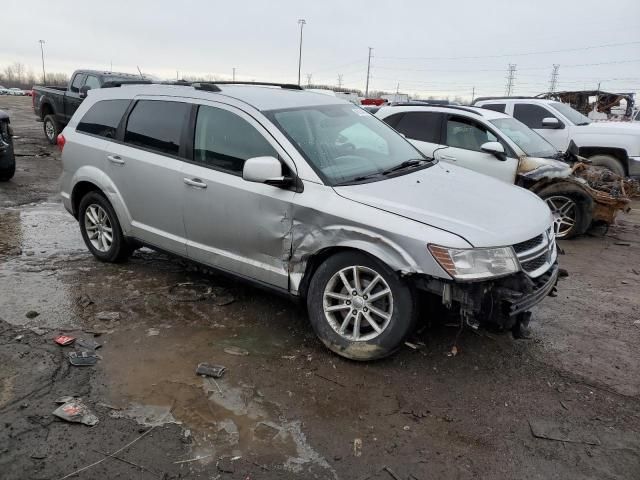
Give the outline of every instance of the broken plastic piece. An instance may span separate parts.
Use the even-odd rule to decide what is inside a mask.
[[[77,346],[84,348],[88,350],[95,350],[101,347],[101,344],[92,339],[77,339],[76,343],[76,347]]]
[[[77,366],[91,366],[97,363],[98,358],[94,351],[83,351],[79,352],[77,351],[69,352],[69,360],[72,365]]]
[[[221,378],[226,371],[226,367],[218,365],[214,365],[206,363],[201,363],[197,365],[196,374],[198,375],[202,375],[211,377],[216,378]]]
[[[76,339],[75,337],[62,335],[57,335],[53,340],[58,344],[62,346],[64,346],[71,345]]]
[[[86,425],[93,426],[97,424],[99,420],[89,409],[86,405],[79,400],[73,400],[62,405],[52,412],[54,415],[66,421],[76,423],[82,423]]]
[[[250,355],[248,351],[239,347],[233,346],[228,347],[224,348],[224,352],[231,355],[241,356],[245,356]]]

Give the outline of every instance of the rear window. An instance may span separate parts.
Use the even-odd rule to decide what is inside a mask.
[[[142,100],[137,102],[128,119],[124,140],[128,144],[152,150],[163,154],[178,155],[180,148],[181,133],[191,108],[191,104],[167,101],[149,100]]]
[[[505,110],[506,104],[502,103],[497,103],[493,104],[486,104],[481,106],[481,108],[491,110],[502,113],[505,113]]]
[[[95,135],[107,138],[115,138],[118,125],[129,104],[130,100],[117,99],[119,100],[105,100],[97,102],[88,110],[80,121],[76,129],[77,131]]]
[[[441,130],[442,114],[435,112],[406,112],[395,126],[395,129],[410,139],[437,144],[440,142]]]

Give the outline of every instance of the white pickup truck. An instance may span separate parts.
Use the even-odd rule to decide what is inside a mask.
[[[474,106],[509,114],[538,133],[560,151],[566,151],[572,139],[579,149],[579,155],[590,159],[593,165],[604,167],[622,176],[640,176],[640,125],[633,122],[594,122],[568,105],[553,100],[525,97],[481,97],[474,102]]]

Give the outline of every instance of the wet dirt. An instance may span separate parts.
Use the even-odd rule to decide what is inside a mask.
[[[534,312],[533,339],[520,341],[484,332],[464,331],[458,340],[458,355],[449,356],[458,329],[436,326],[422,330],[411,340],[419,349],[406,348],[387,360],[370,363],[349,362],[328,352],[314,336],[304,309],[282,298],[223,277],[199,273],[189,263],[143,248],[126,263],[114,265],[97,262],[84,247],[75,220],[63,210],[55,193],[61,166],[55,148],[44,145],[41,126],[30,117],[30,99],[0,97],[0,108],[10,110],[16,135],[22,136],[25,153],[49,151],[48,157],[19,156],[15,183],[0,184],[0,467],[3,478],[59,478],[99,460],[143,435],[133,446],[79,474],[79,478],[390,479],[386,466],[403,479],[437,478],[586,478],[627,479],[640,477],[640,286],[640,219],[636,210],[622,216],[606,236],[590,236],[562,243],[561,265],[570,273],[561,283],[558,298],[547,298]],[[60,332],[100,342],[96,367],[70,367],[65,355],[74,348],[55,345],[51,339]],[[100,420],[94,428],[66,423],[51,416],[57,397],[79,395]],[[597,444],[550,441],[532,436],[529,420],[560,425],[573,438],[597,438]],[[224,365],[228,369],[221,379],[199,377],[194,371],[200,362]]]

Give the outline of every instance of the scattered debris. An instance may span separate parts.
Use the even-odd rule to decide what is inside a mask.
[[[174,464],[179,464],[188,463],[201,460],[212,456],[212,454],[208,454],[206,455],[198,456],[194,458],[180,461],[175,461]]]
[[[156,328],[148,328],[146,334],[148,336],[157,336],[160,334],[160,330]]]
[[[68,403],[73,401],[75,397],[71,396],[65,396],[58,398],[55,402],[55,403],[60,404]]]
[[[34,310],[30,310],[24,315],[28,318],[31,319],[35,318],[40,315],[40,313]]]
[[[119,321],[122,315],[118,312],[108,312],[104,311],[96,314],[96,320],[105,321]]]
[[[191,282],[184,282],[182,283],[178,283],[169,288],[169,295],[173,301],[189,302],[203,301],[209,299],[212,295],[212,287],[204,284],[198,284]]]
[[[206,363],[201,363],[197,365],[196,374],[199,375],[207,376],[215,378],[221,378],[226,371],[226,367],[218,365],[214,365]]]
[[[362,454],[362,439],[359,438],[355,438],[353,442],[353,455],[356,457],[360,457]]]
[[[580,443],[590,445],[600,445],[600,441],[591,435],[580,432],[571,431],[570,429],[552,421],[537,419],[539,420],[529,420],[530,429],[534,437],[542,439],[572,443]]]
[[[406,341],[405,344],[408,347],[414,350],[418,350],[418,346],[410,342]]]
[[[259,422],[254,431],[254,436],[259,439],[265,441],[270,441],[281,432],[279,429],[269,422],[270,423],[264,422]]]
[[[390,476],[394,478],[394,480],[401,480],[401,477],[400,477],[389,467],[388,466],[384,466],[382,470],[387,472]]]
[[[559,268],[558,271],[558,278],[565,278],[569,277],[569,273],[567,269],[563,268]]]
[[[20,342],[24,337],[24,335],[16,335],[18,336],[14,337],[14,341]]]
[[[458,353],[458,349],[456,345],[453,345],[450,351],[447,355],[447,356],[451,357],[455,357]]]
[[[135,463],[131,461],[115,455],[110,455],[104,452],[97,450],[93,449],[91,450],[102,455],[106,457],[109,457],[138,468],[142,470],[146,471],[154,475],[155,476],[159,477],[161,476],[157,473],[141,465]],[[165,478],[167,477],[162,477]]]
[[[62,405],[52,412],[55,416],[68,422],[77,423],[81,423],[89,426],[93,426],[97,424],[99,420],[80,399],[75,399]]]
[[[94,303],[89,296],[85,295],[80,295],[76,300],[76,304],[82,307],[83,308],[85,308]]]
[[[315,376],[316,376],[330,382],[342,387],[345,387],[345,385],[335,380],[324,376],[316,372],[314,372]]]
[[[88,350],[95,350],[101,347],[102,345],[96,341],[92,339],[77,339],[76,342],[76,346],[87,349]]]
[[[54,342],[62,346],[67,346],[72,344],[75,342],[76,338],[72,336],[60,335],[57,336],[53,338]]]
[[[613,243],[615,244],[613,245],[624,246],[631,246],[631,242],[618,241]]]
[[[31,328],[31,331],[36,334],[36,335],[41,336],[49,332],[47,331],[49,330],[39,327],[33,327],[35,328]]]
[[[233,346],[228,347],[224,348],[224,352],[231,355],[240,356],[245,356],[250,355],[248,351],[239,347]]]
[[[561,400],[560,403],[562,407],[566,410],[569,410],[569,408],[566,402],[565,402]]]
[[[70,363],[75,366],[92,366],[97,363],[98,357],[94,351],[73,351],[68,354]]]
[[[232,458],[228,457],[223,457],[218,460],[217,465],[216,465],[218,470],[223,473],[234,473],[235,469]]]

